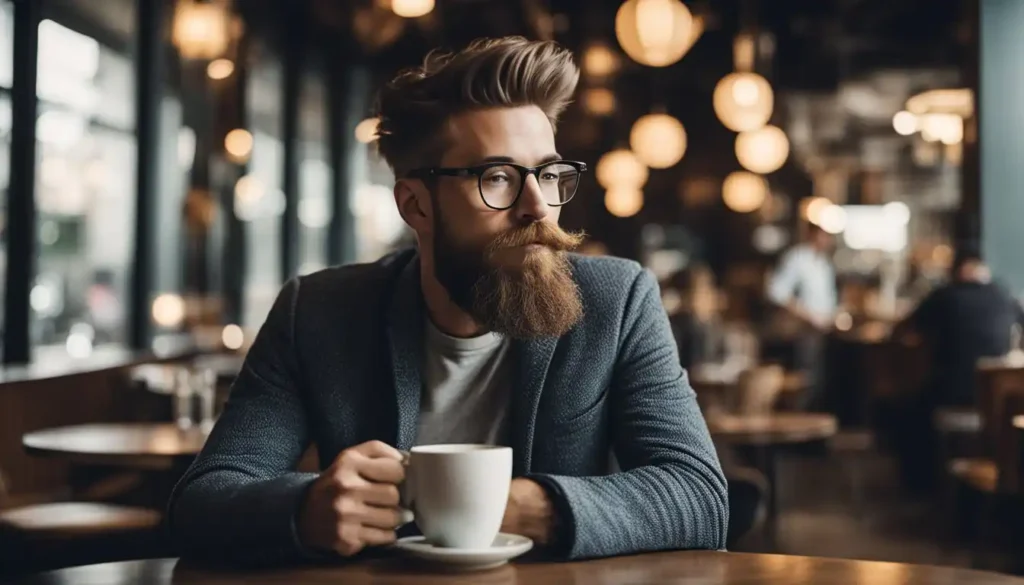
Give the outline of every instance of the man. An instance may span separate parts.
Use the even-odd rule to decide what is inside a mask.
[[[974,404],[973,382],[976,362],[979,358],[1002,356],[1011,350],[1011,331],[1014,326],[1024,323],[1024,311],[1008,291],[993,280],[990,268],[982,259],[978,247],[971,243],[965,243],[957,249],[951,269],[951,278],[949,283],[934,290],[926,296],[910,315],[894,329],[893,336],[899,338],[913,331],[927,339],[932,352],[931,362],[933,370],[929,393],[934,404],[945,406],[969,406]]]
[[[807,224],[807,241],[793,247],[784,254],[777,269],[769,280],[767,293],[768,299],[800,324],[802,331],[796,338],[794,366],[804,371],[808,377],[808,389],[801,402],[803,407],[808,409],[821,407],[824,379],[823,363],[824,333],[830,330],[834,321],[837,304],[836,279],[830,256],[833,245],[833,237],[815,224]]]
[[[1011,331],[1024,323],[1024,313],[1019,302],[993,280],[990,269],[983,260],[977,245],[965,242],[957,249],[951,269],[951,281],[928,294],[908,317],[894,328],[891,336],[896,339],[904,338],[913,333],[923,337],[930,350],[931,373],[925,391],[904,407],[903,420],[895,426],[897,434],[894,438],[902,460],[901,469],[907,486],[915,490],[926,491],[934,487],[937,456],[937,442],[931,418],[937,407],[975,406],[974,385],[975,367],[979,358],[1003,356],[1012,349]]]
[[[397,449],[440,442],[504,443],[514,447],[514,474],[502,531],[530,536],[538,546],[564,558],[596,557],[662,549],[724,547],[728,514],[726,485],[707,429],[679,361],[654,278],[632,261],[568,255],[582,238],[558,228],[559,207],[572,199],[585,164],[563,161],[554,148],[554,125],[575,90],[579,74],[569,52],[552,43],[509,38],[477,42],[455,55],[430,54],[421,67],[398,76],[379,93],[379,149],[397,177],[394,193],[400,214],[416,234],[419,247],[370,264],[339,267],[293,280],[284,287],[251,349],[223,413],[202,452],[174,490],[169,511],[171,530],[184,554],[221,560],[282,562],[334,554],[345,556],[393,542],[401,520],[397,487],[405,477]],[[292,471],[311,441],[317,446],[323,472],[315,476]],[[621,471],[608,474],[609,454],[613,452]]]

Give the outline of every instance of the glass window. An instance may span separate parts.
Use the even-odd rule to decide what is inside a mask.
[[[240,179],[236,185],[234,197],[234,212],[246,225],[246,260],[243,326],[257,328],[262,324],[282,284],[281,255],[281,217],[284,211],[285,199],[282,189],[284,145],[282,139],[282,68],[280,60],[268,52],[257,50],[251,52],[256,57],[252,63],[246,92],[250,128],[254,139],[248,174]]]
[[[159,114],[161,140],[158,146],[158,181],[156,186],[155,215],[158,219],[154,225],[156,245],[153,290],[150,313],[158,335],[179,330],[185,318],[184,294],[184,230],[182,218],[189,185],[189,177],[193,167],[197,148],[195,131],[185,124],[182,100],[171,91],[162,98]]]
[[[299,273],[304,274],[324,268],[327,264],[328,228],[332,213],[330,178],[326,84],[321,70],[307,70],[303,76],[300,113],[300,168],[298,213],[301,226]]]
[[[134,238],[133,230],[136,142],[134,132],[134,73],[131,55],[120,54],[90,38],[49,19],[39,24],[39,50],[37,93],[40,100],[37,124],[37,200],[39,249],[36,281],[30,295],[33,344],[46,346],[63,345],[73,357],[85,357],[95,345],[125,342],[129,271]]]
[[[9,90],[12,84],[13,70],[13,6],[10,0],[0,0],[0,87]]]
[[[356,232],[357,262],[371,262],[399,247],[410,245],[415,241],[411,231],[405,223],[397,209],[393,194],[394,176],[384,160],[378,155],[375,142],[368,148],[362,144],[357,145],[356,160],[360,162],[357,185],[350,201],[350,207],[354,217]]]

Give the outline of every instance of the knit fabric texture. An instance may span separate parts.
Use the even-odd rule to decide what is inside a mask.
[[[179,555],[239,564],[279,564],[299,562],[314,556],[298,542],[295,521],[306,491],[317,475],[293,471],[311,442],[317,445],[321,468],[328,467],[342,450],[375,438],[405,450],[414,443],[420,396],[424,308],[420,291],[418,254],[410,250],[392,254],[374,263],[337,267],[291,280],[283,288],[251,348],[222,413],[202,451],[173,490],[168,511],[169,527]],[[562,516],[560,555],[571,560],[670,549],[724,549],[728,522],[727,486],[707,427],[681,365],[655,277],[633,260],[572,256],[572,268],[586,309],[584,319],[565,336],[513,342],[513,390],[509,411],[515,475],[532,477],[547,488]],[[613,454],[619,470],[609,471],[609,454]]]

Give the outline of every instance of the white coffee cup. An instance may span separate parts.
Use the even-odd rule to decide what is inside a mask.
[[[412,512],[418,526],[426,540],[436,547],[476,549],[490,548],[498,534],[503,519],[508,498],[512,471],[512,451],[510,447],[470,444],[439,444],[413,447],[409,453],[405,483],[403,487],[403,505]]]

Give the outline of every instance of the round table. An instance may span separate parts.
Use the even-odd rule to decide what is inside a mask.
[[[838,429],[838,422],[835,416],[826,414],[794,412],[782,412],[766,415],[749,416],[731,415],[720,415],[709,417],[707,421],[711,433],[714,438],[733,445],[766,446],[801,443],[826,439],[835,435]]]
[[[61,457],[73,463],[87,465],[105,465],[159,470],[168,469],[190,462],[201,450],[208,436],[199,429],[184,431],[169,423],[100,423],[48,429],[27,433],[22,438],[23,445],[28,454]]]
[[[13,585],[56,585],[86,583],[93,585],[218,585],[259,583],[264,585],[330,583],[389,585],[410,584],[547,585],[601,585],[701,583],[707,585],[858,585],[866,583],[913,585],[1024,585],[1024,579],[980,571],[919,565],[794,556],[695,551],[650,554],[571,563],[518,563],[483,572],[445,574],[433,569],[392,558],[336,566],[254,571],[207,570],[170,559],[123,562],[61,570],[7,582]]]

